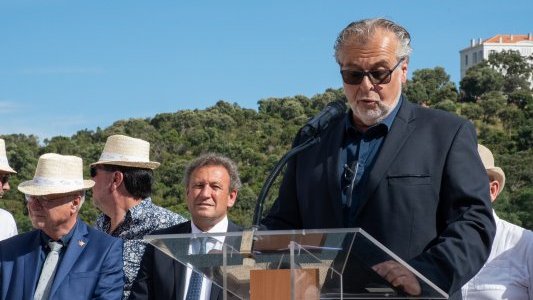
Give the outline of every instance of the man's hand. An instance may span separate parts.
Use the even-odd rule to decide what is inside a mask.
[[[403,266],[395,261],[390,260],[377,264],[371,268],[395,287],[399,287],[403,289],[403,291],[410,295],[420,295],[421,291],[420,285],[416,277],[413,273]]]

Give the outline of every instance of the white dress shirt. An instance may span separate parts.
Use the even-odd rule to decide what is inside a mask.
[[[3,209],[0,209],[0,240],[3,240],[18,234],[17,227],[14,219],[12,215],[7,211]]]
[[[222,246],[224,241],[224,236],[217,236],[216,239],[219,243],[213,240],[206,241],[206,253],[214,249],[218,250],[222,250]],[[228,226],[228,219],[226,215],[222,220],[210,229],[207,233],[214,233],[227,232]],[[210,297],[212,282],[203,278],[200,299],[210,299]],[[186,267],[186,278],[185,287],[188,287],[192,272],[193,272],[191,267]],[[198,253],[200,245],[195,244],[191,244],[189,247],[189,253]],[[202,229],[201,231],[191,220],[191,233],[203,233]],[[182,298],[185,300],[187,292],[186,290]]]
[[[533,300],[533,232],[500,219],[493,213],[497,229],[489,258],[478,274],[462,287],[462,291],[463,299],[472,300],[485,299]]]

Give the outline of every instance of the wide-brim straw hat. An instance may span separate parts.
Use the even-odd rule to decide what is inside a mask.
[[[480,144],[478,144],[478,151],[481,158],[483,164],[488,174],[493,176],[500,184],[500,191],[504,189],[505,183],[505,174],[503,170],[499,167],[496,167],[494,163],[494,158],[492,152],[486,147]]]
[[[149,157],[150,147],[150,143],[141,139],[131,137],[122,135],[113,135],[108,137],[102,153],[98,161],[90,165],[92,166],[102,164],[148,169],[155,169],[160,166],[159,162],[150,161]]]
[[[93,180],[83,180],[83,163],[81,158],[76,156],[62,155],[54,153],[48,153],[40,156],[37,165],[33,179],[19,184],[18,190],[25,194],[35,196],[40,196],[54,194],[60,194],[91,189],[95,183]]]
[[[5,173],[10,173],[14,174],[17,173],[14,169],[10,167],[7,156],[6,152],[5,143],[4,139],[0,139],[0,171],[7,172]]]

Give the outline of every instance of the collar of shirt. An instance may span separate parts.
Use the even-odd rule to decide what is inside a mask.
[[[229,221],[228,222],[227,214],[226,216],[216,224],[211,229],[206,232],[201,231],[191,220],[191,232],[194,233],[222,233],[227,232],[228,225]],[[221,243],[224,243],[225,238],[222,234],[218,236],[214,236],[213,239],[217,239],[216,240]]]
[[[368,128],[368,129],[364,134],[358,131],[353,121],[352,115],[353,115],[351,108],[346,115],[345,122],[345,137],[357,138],[370,139],[382,136],[386,134],[390,129],[396,116],[403,101],[403,96],[401,96],[397,104],[390,114],[384,119],[378,123]]]
[[[150,197],[149,197],[142,200],[136,205],[130,208],[126,213],[123,221],[113,232],[109,232],[110,226],[111,226],[110,217],[104,214],[103,217],[103,230],[113,236],[118,237],[124,230],[124,228],[128,228],[133,221],[138,220],[143,220],[143,212],[148,208],[153,205]]]
[[[139,204],[135,206],[130,208],[127,213],[126,216],[133,220],[142,218],[142,214],[144,210],[145,209],[153,205],[153,204],[150,197],[144,198],[146,199],[141,200]]]

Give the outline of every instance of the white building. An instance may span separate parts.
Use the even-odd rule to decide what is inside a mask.
[[[513,50],[518,51],[521,55],[525,57],[533,54],[533,34],[529,33],[529,34],[516,35],[510,34],[503,35],[503,34],[496,35],[483,41],[481,38],[479,40],[473,39],[471,41],[470,47],[464,49],[460,51],[460,64],[461,80],[465,75],[467,69],[479,63],[484,59],[488,60],[489,54],[503,51],[504,50]]]

